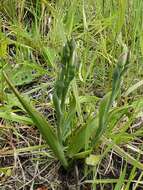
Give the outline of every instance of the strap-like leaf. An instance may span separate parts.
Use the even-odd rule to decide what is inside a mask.
[[[24,108],[31,117],[31,118],[39,130],[54,153],[61,162],[64,167],[66,168],[68,166],[67,161],[65,157],[62,145],[59,142],[57,137],[53,131],[50,125],[42,115],[33,107],[29,104],[29,102],[22,97],[14,86],[10,81],[8,78],[8,77],[4,71],[3,74],[6,81],[10,88],[16,96]]]

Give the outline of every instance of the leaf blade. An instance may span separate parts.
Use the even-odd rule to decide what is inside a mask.
[[[49,123],[46,120],[37,110],[30,105],[28,101],[27,101],[21,96],[17,90],[13,85],[8,78],[8,77],[4,71],[3,70],[3,74],[6,81],[10,88],[18,99],[23,106],[24,108],[31,117],[31,118],[39,130],[54,153],[61,162],[64,167],[67,168],[68,164],[66,159],[65,156],[62,145],[59,142]]]

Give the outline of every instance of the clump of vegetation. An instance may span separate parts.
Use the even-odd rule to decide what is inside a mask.
[[[1,153],[0,170],[2,177],[1,188],[30,189],[46,188],[55,189],[78,189],[82,188],[125,190],[142,188],[142,174],[143,166],[141,162],[142,150],[142,89],[142,15],[142,9],[143,3],[139,1],[120,0],[115,2],[111,1],[63,1],[27,1],[7,0],[1,2],[0,15],[0,24],[1,28],[0,37],[0,114],[1,122],[0,129]],[[64,185],[60,184],[64,175],[68,178]],[[58,174],[62,165],[67,173],[63,171]],[[74,169],[76,177],[72,177]]]

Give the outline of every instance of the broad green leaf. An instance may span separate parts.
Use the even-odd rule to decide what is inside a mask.
[[[78,153],[81,150],[86,148],[86,145],[87,147],[89,143],[89,139],[95,135],[96,133],[96,132],[98,125],[98,117],[90,121],[88,121],[87,125],[81,127],[79,130],[75,131],[75,133],[71,138],[69,144],[68,153],[70,156],[71,157]]]
[[[16,86],[28,84],[32,82],[38,78],[39,77],[47,73],[47,71],[46,71],[40,66],[33,62],[25,61],[21,64],[21,63],[15,65],[5,64],[4,69],[5,71],[11,79],[13,84]],[[0,77],[0,84],[1,86],[2,75]]]
[[[27,61],[26,61],[22,64],[15,65],[17,66],[11,70],[13,71],[10,71],[9,76],[11,77],[13,84],[17,86],[19,85],[28,84],[35,80],[38,77],[47,73],[46,72],[41,66],[39,66],[36,64],[32,62],[31,63]]]
[[[42,115],[34,108],[29,104],[29,102],[24,99],[19,93],[10,81],[4,71],[3,74],[6,81],[10,88],[16,96],[27,112],[31,117],[31,118],[39,130],[54,153],[61,162],[64,167],[67,168],[68,164],[64,154],[64,150],[62,145],[59,142],[57,137],[53,131],[53,130],[50,125]]]

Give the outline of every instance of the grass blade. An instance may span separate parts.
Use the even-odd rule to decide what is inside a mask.
[[[118,181],[116,185],[114,190],[121,190],[125,179],[126,171],[126,166],[123,171],[121,173]]]
[[[126,152],[112,141],[110,138],[110,140],[105,138],[103,138],[103,140],[106,144],[110,145],[108,144],[113,144],[113,149],[116,153],[122,157],[129,163],[139,169],[143,170],[143,164],[134,158],[129,154]]]

